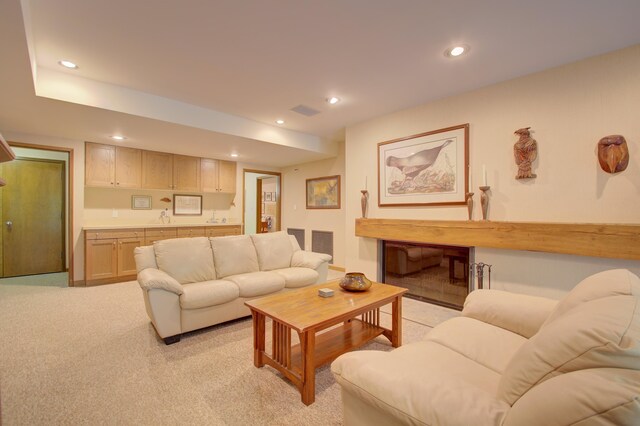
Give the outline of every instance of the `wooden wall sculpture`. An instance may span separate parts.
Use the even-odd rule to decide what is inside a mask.
[[[611,135],[603,137],[598,143],[597,148],[598,159],[600,166],[605,172],[612,174],[622,172],[627,168],[629,161],[629,155],[627,143],[624,137],[620,135]]]
[[[519,135],[519,140],[514,145],[514,151],[515,161],[518,167],[518,172],[515,179],[521,179],[534,178],[538,175],[532,173],[532,163],[537,157],[537,141],[531,137],[529,131],[530,127],[527,127],[516,130],[514,134]]]

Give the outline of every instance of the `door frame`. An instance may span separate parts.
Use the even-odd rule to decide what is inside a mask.
[[[9,145],[14,147],[35,149],[49,151],[65,152],[68,153],[68,169],[66,172],[67,182],[68,180],[66,207],[68,210],[68,227],[67,231],[68,245],[67,255],[69,267],[68,268],[68,285],[72,288],[74,285],[74,241],[73,236],[74,212],[73,208],[74,194],[73,190],[74,162],[74,152],[73,148],[68,148],[27,143],[8,141]]]
[[[246,201],[245,187],[246,183],[246,173],[253,173],[274,176],[279,178],[276,206],[276,231],[281,231],[282,217],[281,204],[283,189],[283,182],[282,173],[278,172],[262,170],[250,169],[243,168],[243,175],[242,193],[243,207],[242,216],[243,230],[247,228],[245,227]],[[256,223],[256,234],[260,224],[258,220]],[[256,210],[259,211],[260,207],[256,205]]]

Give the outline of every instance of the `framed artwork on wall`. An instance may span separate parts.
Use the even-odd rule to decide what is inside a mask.
[[[180,215],[189,216],[193,216],[202,215],[202,195],[183,195],[173,194],[173,212],[174,216]]]
[[[340,175],[331,176],[308,179],[306,181],[306,209],[340,209]]]
[[[469,156],[468,152],[469,124],[465,124],[378,143],[378,203],[379,207],[390,206],[451,205],[466,205],[465,195],[468,190],[468,171]]]
[[[264,201],[271,202],[272,200],[272,193],[270,192],[265,192],[263,195],[263,197]]]
[[[136,210],[150,210],[152,207],[152,197],[145,195],[132,195],[132,202],[131,209]]]

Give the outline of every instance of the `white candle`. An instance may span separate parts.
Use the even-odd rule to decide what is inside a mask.
[[[487,176],[486,165],[483,164],[483,186],[487,186]]]
[[[470,169],[469,171],[468,189],[468,192],[472,192],[473,191],[472,180],[472,174]]]
[[[367,190],[367,176],[365,176],[365,185],[364,189]]]

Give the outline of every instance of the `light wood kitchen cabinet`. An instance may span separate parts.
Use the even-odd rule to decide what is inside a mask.
[[[202,182],[202,192],[227,193],[236,193],[236,163],[229,161],[210,159],[201,158]]]
[[[124,230],[114,229],[101,229],[99,230],[85,231],[85,285],[92,285],[109,283],[134,279],[136,275],[136,271],[134,255],[134,248],[144,245],[144,229],[128,229]]]
[[[97,187],[114,187],[115,181],[115,146],[91,143],[85,143],[85,185]]]
[[[91,143],[85,143],[85,186],[106,187],[140,188],[142,180],[142,151],[138,149]]]
[[[121,188],[140,188],[142,183],[142,150],[132,148],[120,147],[116,147],[115,154],[115,186]]]
[[[234,235],[241,235],[242,231],[241,225],[220,225],[222,226],[208,227],[206,229],[206,237],[214,237]]]
[[[197,227],[181,227],[177,229],[178,238],[200,237],[204,237],[206,235],[205,228],[201,226]]]
[[[85,280],[87,285],[97,280],[111,279],[117,276],[118,263],[117,262],[117,239],[102,239],[100,240],[85,240]]]
[[[160,189],[169,190],[173,189],[173,154],[150,151],[142,151],[142,188],[149,189]]]
[[[197,157],[178,155],[173,154],[173,189],[177,190],[199,192],[201,191],[201,159]]]
[[[145,245],[153,245],[154,242],[157,241],[174,238],[177,238],[177,232],[176,228],[150,228],[145,230]]]

